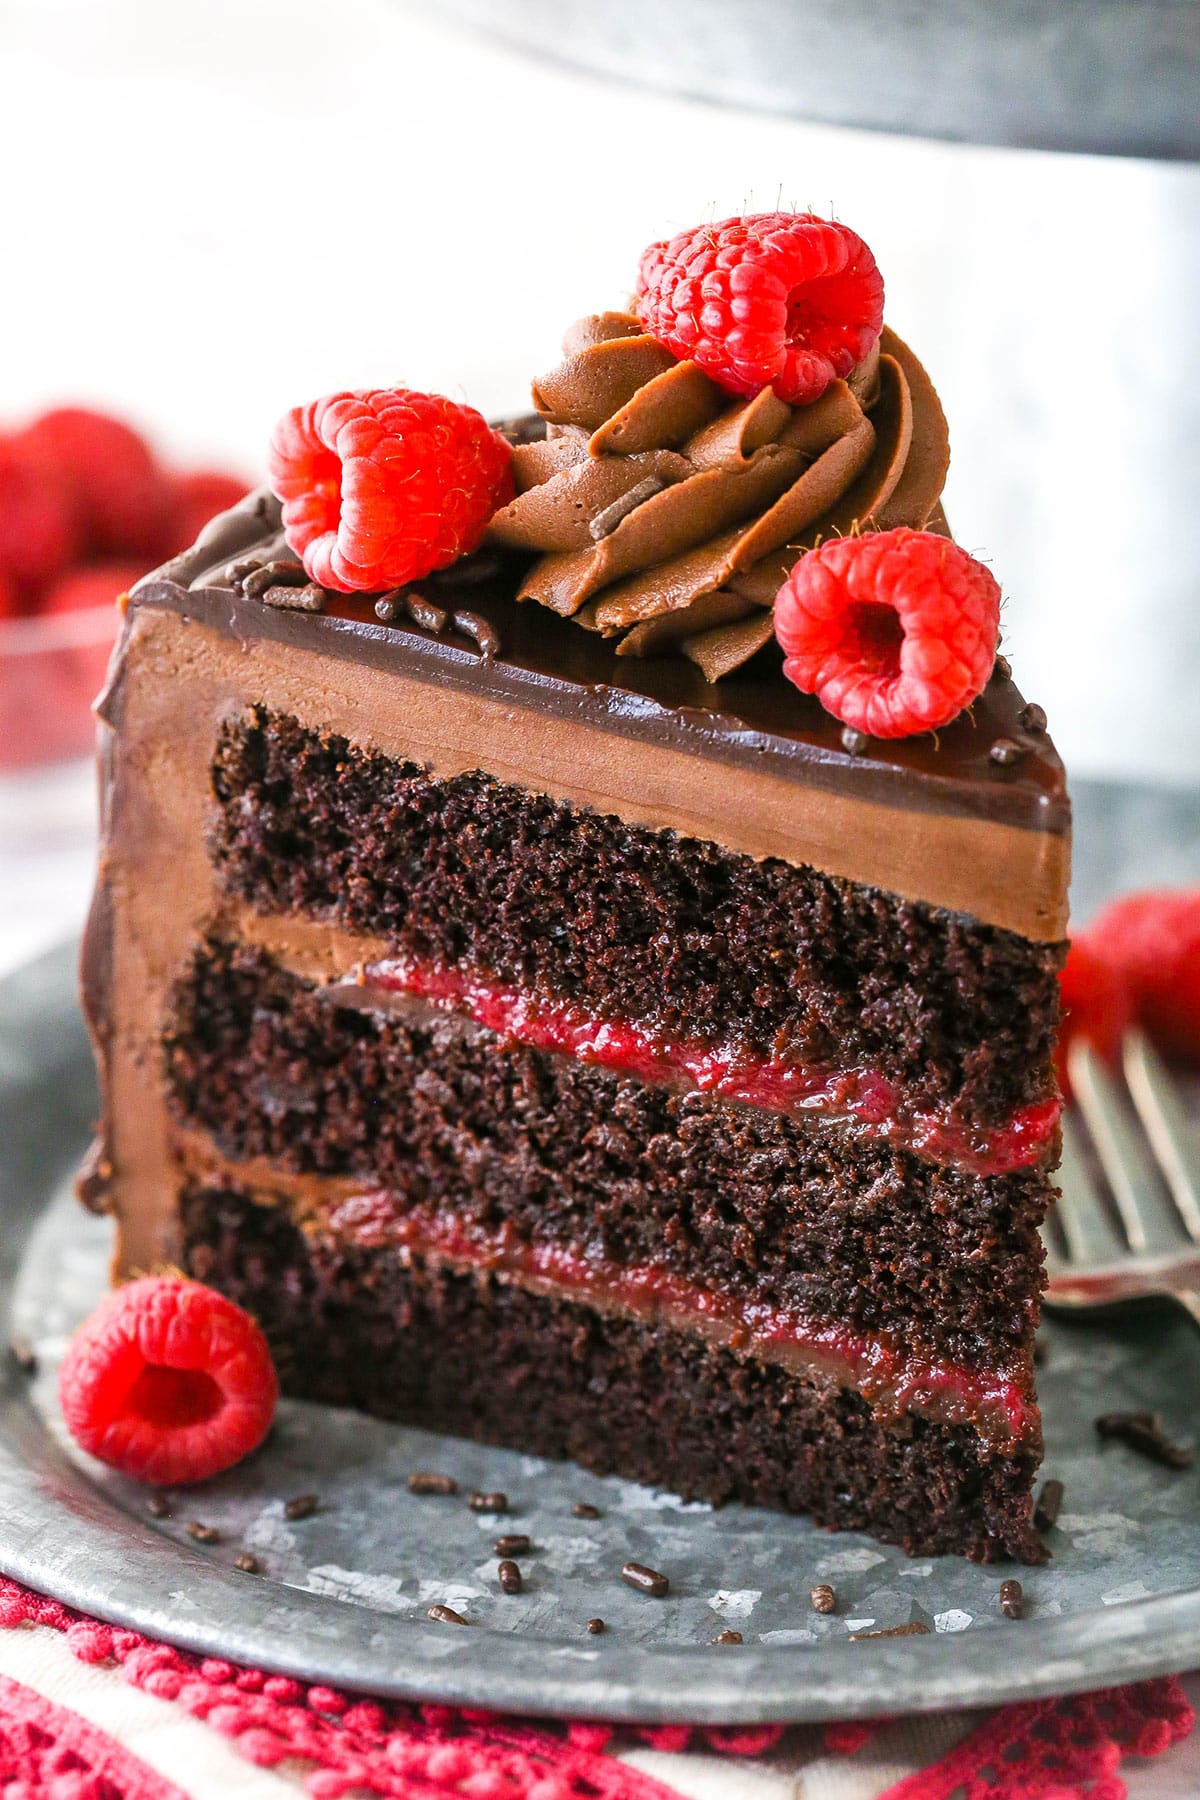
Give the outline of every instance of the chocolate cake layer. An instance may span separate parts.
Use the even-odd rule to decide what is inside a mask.
[[[475,1230],[626,1265],[653,1264],[748,1303],[792,1307],[816,1319],[897,1333],[906,1344],[980,1368],[1008,1367],[1031,1345],[1043,1259],[1037,1228],[1052,1194],[1046,1175],[1033,1169],[987,1180],[940,1168],[848,1130],[644,1084],[571,1059],[500,1042],[492,1032],[420,1006],[407,1017],[338,1004],[328,991],[284,971],[264,952],[212,942],[199,952],[173,998],[166,1040],[166,1070],[176,1117],[237,1163],[263,1158],[282,1171],[317,1177],[356,1177],[360,1187],[394,1191],[398,1204],[444,1210]],[[306,1223],[327,1226],[347,1189],[313,1183],[304,1205]]]
[[[287,1391],[579,1463],[715,1502],[737,1500],[810,1513],[823,1525],[868,1531],[922,1555],[967,1549],[981,1558],[1006,1553],[1037,1561],[1044,1555],[1030,1526],[1030,1490],[1039,1450],[994,1453],[966,1426],[939,1426],[915,1417],[883,1425],[860,1397],[832,1384],[806,1382],[664,1325],[625,1321],[387,1250],[348,1249],[302,1233],[279,1212],[256,1206],[234,1191],[192,1190],[184,1196],[182,1254],[188,1271],[231,1295],[259,1318],[272,1344]]]
[[[260,910],[331,918],[348,929],[383,936],[400,954],[473,967],[531,992],[578,1002],[597,1016],[633,1020],[661,1032],[789,1056],[819,1068],[868,1068],[898,1085],[912,1107],[945,1107],[964,1122],[1002,1125],[1016,1109],[1054,1095],[1050,1050],[1056,1022],[1061,949],[777,859],[761,860],[568,805],[476,772],[443,779],[261,707],[220,726],[212,779],[218,805],[209,840],[222,886]]]

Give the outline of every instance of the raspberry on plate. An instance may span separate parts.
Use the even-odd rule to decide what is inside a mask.
[[[144,439],[125,422],[102,412],[80,407],[65,407],[46,412],[24,431],[21,441],[54,466],[71,499],[82,552],[89,556],[144,557],[147,568],[170,547],[164,535],[169,529],[171,496],[168,478]]]
[[[1072,938],[1066,962],[1060,977],[1060,1024],[1055,1049],[1055,1062],[1060,1087],[1065,1097],[1070,1097],[1068,1052],[1075,1038],[1085,1038],[1103,1057],[1111,1059],[1118,1051],[1122,1035],[1134,1020],[1130,993],[1118,970],[1094,948],[1088,934]]]
[[[1128,988],[1137,1019],[1161,1050],[1188,1058],[1200,1058],[1200,887],[1146,891],[1121,897],[1104,909],[1093,922],[1087,934],[1091,950],[1106,961]]]
[[[268,454],[269,478],[281,505],[286,538],[314,582],[341,592],[376,591],[422,578],[476,548],[494,511],[512,497],[511,451],[505,440],[473,409],[442,397],[401,388],[334,393],[286,413],[274,430]]]
[[[278,1382],[267,1343],[259,1327],[240,1307],[201,1283],[179,1278],[154,1277],[136,1280],[110,1294],[73,1336],[60,1370],[60,1401],[68,1430],[84,1450],[137,1480],[164,1486],[201,1481],[230,1467],[263,1442],[278,1398]]]
[[[833,380],[847,376],[875,346],[882,327],[884,287],[872,253],[860,237],[843,225],[808,214],[774,212],[729,219],[686,231],[648,246],[639,262],[637,309],[646,330],[681,359],[693,359],[717,384],[735,394],[750,395],[769,385],[784,402],[801,405],[817,400]]]
[[[981,693],[992,671],[998,642],[1000,590],[989,570],[952,541],[935,533],[901,528],[829,540],[801,557],[779,591],[775,604],[775,633],[785,653],[784,673],[803,692],[815,695],[828,713],[875,738],[894,738],[944,727]]]

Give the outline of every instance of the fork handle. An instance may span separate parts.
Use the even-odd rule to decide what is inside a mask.
[[[1195,1325],[1200,1329],[1200,1292],[1192,1288],[1172,1288],[1169,1292],[1172,1299],[1188,1314]]]

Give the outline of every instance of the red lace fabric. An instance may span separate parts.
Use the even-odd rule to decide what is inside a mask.
[[[101,1730],[22,1684],[0,1675],[0,1792],[6,1800],[137,1800],[188,1800],[181,1790],[152,1771]]]
[[[690,1750],[731,1757],[759,1757],[779,1747],[786,1728],[717,1729],[676,1726],[630,1731],[601,1724],[534,1724],[481,1711],[371,1701],[214,1658],[202,1658],[90,1619],[0,1576],[0,1629],[33,1624],[61,1631],[74,1654],[84,1662],[116,1664],[126,1680],[151,1695],[172,1702],[225,1736],[248,1761],[268,1767],[293,1759],[309,1766],[305,1787],[315,1800],[337,1800],[353,1792],[410,1800],[678,1800],[673,1789],[608,1754],[621,1743],[639,1742],[666,1753]],[[966,1800],[1122,1800],[1126,1789],[1116,1773],[1124,1755],[1158,1755],[1188,1734],[1195,1720],[1177,1682],[1170,1678],[1079,1698],[1000,1709],[939,1763],[892,1788],[885,1800],[945,1800],[960,1791]],[[93,1772],[77,1733],[111,1746],[111,1739],[16,1683],[8,1683],[0,1698],[4,1718],[0,1746],[27,1727],[48,1737],[37,1754],[54,1754],[53,1712],[78,1728],[74,1741],[65,1725],[56,1742],[81,1761],[64,1770],[77,1784],[61,1788],[61,1800],[179,1800],[178,1791],[126,1756],[131,1773]],[[825,1730],[826,1750],[849,1755],[862,1748],[877,1728],[853,1722]],[[35,1800],[60,1788],[39,1785],[16,1764],[11,1786],[0,1786],[6,1800]]]

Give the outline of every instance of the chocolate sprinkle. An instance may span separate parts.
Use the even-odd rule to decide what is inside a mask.
[[[1012,673],[1011,665],[1007,657],[999,653],[995,659],[994,669],[1006,679],[1011,679]]]
[[[741,1633],[731,1629],[724,1629],[709,1641],[711,1645],[741,1645],[744,1641]]]
[[[498,1491],[483,1492],[475,1491],[468,1496],[468,1505],[472,1511],[494,1513],[503,1513],[509,1510],[508,1498],[504,1492]]]
[[[1116,1411],[1101,1416],[1094,1422],[1101,1439],[1119,1441],[1151,1460],[1173,1470],[1185,1470],[1193,1464],[1194,1454],[1191,1448],[1173,1443],[1165,1434],[1159,1414],[1153,1413]]]
[[[234,1565],[239,1571],[250,1574],[259,1573],[262,1568],[258,1558],[247,1552],[243,1552],[236,1557]]]
[[[275,608],[316,614],[323,612],[326,601],[326,591],[319,586],[311,583],[303,586],[287,585],[272,585],[256,595],[262,604]]]
[[[525,1534],[507,1534],[497,1538],[493,1546],[494,1552],[498,1557],[505,1558],[528,1553],[531,1549],[531,1539]]]
[[[1047,729],[1047,715],[1041,706],[1035,703],[1029,703],[1023,708],[1018,716],[1018,722],[1024,730],[1040,733]]]
[[[590,1634],[595,1635],[603,1633],[606,1629],[605,1622],[598,1616],[587,1621],[586,1629]]]
[[[1006,1579],[1001,1583],[999,1591],[999,1606],[1002,1613],[1006,1618],[1019,1619],[1023,1616],[1023,1590],[1020,1582],[1015,1579]]]
[[[469,1621],[456,1611],[448,1606],[440,1604],[434,1604],[427,1609],[427,1616],[431,1621],[463,1626],[468,1625]]]
[[[147,1509],[152,1516],[159,1519],[167,1519],[173,1516],[171,1507],[166,1497],[160,1493],[153,1493],[147,1501]]]
[[[246,578],[264,565],[260,557],[251,557],[234,561],[224,569],[224,577],[234,589],[240,591]]]
[[[458,1490],[458,1484],[452,1476],[440,1473],[414,1472],[408,1476],[406,1484],[409,1492],[416,1495],[429,1495],[448,1496],[456,1494]]]
[[[813,1610],[819,1614],[831,1614],[836,1608],[836,1597],[834,1589],[829,1584],[817,1584],[810,1591],[810,1602]]]
[[[1061,1508],[1064,1495],[1063,1483],[1058,1478],[1049,1478],[1043,1484],[1035,1504],[1033,1515],[1033,1523],[1039,1531],[1049,1530],[1056,1524]]]
[[[448,616],[446,610],[416,593],[404,595],[404,604],[410,618],[419,626],[435,634],[440,634],[445,630]]]
[[[590,1503],[584,1502],[577,1502],[572,1507],[573,1516],[580,1519],[593,1520],[602,1517],[600,1509]]]
[[[299,1521],[309,1518],[319,1510],[319,1499],[315,1493],[307,1493],[293,1497],[286,1502],[284,1508],[284,1517],[291,1521]]]
[[[505,1559],[500,1562],[498,1570],[498,1578],[501,1589],[505,1594],[514,1595],[521,1593],[523,1586],[523,1580],[521,1572],[516,1562],[509,1559]]]
[[[849,755],[856,756],[863,754],[867,749],[869,740],[866,734],[848,725],[843,728],[841,735],[842,746]]]
[[[476,643],[483,661],[489,662],[501,653],[502,641],[494,626],[480,614],[465,609],[453,612],[451,622],[456,631],[471,638]]]
[[[1005,767],[1014,765],[1025,753],[1024,749],[1012,739],[1001,737],[995,740],[989,751],[990,760],[997,765]]]
[[[37,1371],[37,1357],[32,1342],[23,1334],[14,1334],[9,1341],[9,1352],[16,1365],[23,1373],[31,1375]]]
[[[630,1586],[655,1598],[660,1598],[668,1595],[670,1588],[669,1577],[644,1565],[631,1561],[625,1563],[621,1570],[621,1578]]]
[[[662,490],[666,483],[654,476],[647,476],[595,515],[589,523],[589,532],[594,541],[599,542],[612,533],[625,518],[644,502]]]
[[[374,610],[376,615],[383,623],[392,623],[396,617],[398,602],[395,595],[386,595],[375,601]]]
[[[850,1641],[862,1641],[873,1639],[904,1637],[929,1634],[929,1627],[919,1621],[912,1621],[905,1625],[882,1630],[869,1631],[850,1634]]]
[[[187,1534],[199,1543],[208,1544],[215,1544],[220,1542],[220,1533],[218,1529],[212,1526],[194,1520],[187,1523],[186,1528]]]
[[[266,597],[268,591],[276,587],[306,587],[309,579],[306,571],[300,562],[288,560],[272,560],[258,565],[242,577],[240,583],[242,591],[248,599],[259,599]]]

